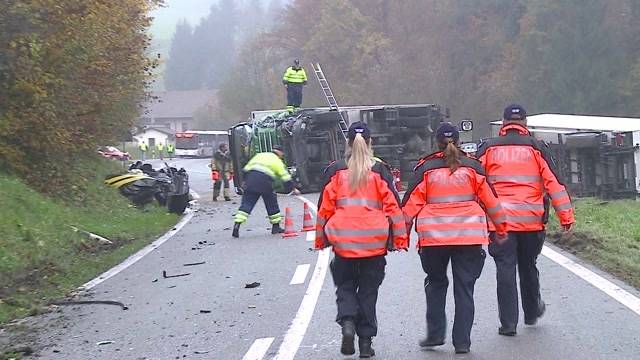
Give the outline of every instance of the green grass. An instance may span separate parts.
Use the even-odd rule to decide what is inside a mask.
[[[640,203],[632,200],[624,200],[606,201],[590,198],[575,200],[577,224],[573,236],[566,238],[560,236],[558,222],[554,217],[550,225],[549,239],[558,245],[587,260],[607,271],[618,276],[639,289],[640,286]]]
[[[0,208],[0,324],[21,317],[38,313],[44,304],[69,292],[121,261],[169,229],[178,221],[178,217],[155,205],[149,206],[143,210],[131,207],[128,201],[115,190],[105,186],[102,182],[106,174],[123,171],[119,164],[105,160],[80,166],[89,172],[86,189],[79,198],[63,200],[54,200],[32,190],[15,178],[0,174],[0,198],[3,204]],[[69,225],[104,236],[116,244],[105,247],[99,245],[93,240],[87,239],[72,230]]]

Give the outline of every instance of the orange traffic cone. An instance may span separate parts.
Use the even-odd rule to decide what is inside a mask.
[[[285,230],[283,234],[282,235],[283,238],[292,237],[298,236],[298,234],[294,229],[294,225],[293,220],[291,214],[290,208],[286,208],[285,211]]]
[[[305,201],[304,206],[304,210],[303,227],[301,231],[306,232],[315,230],[315,225],[308,205]]]

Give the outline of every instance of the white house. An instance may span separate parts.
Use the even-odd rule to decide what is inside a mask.
[[[174,138],[175,132],[172,130],[165,127],[143,126],[138,131],[133,137],[133,138],[138,144],[145,143],[150,146],[148,148],[153,148],[160,143],[166,146],[166,144],[170,143],[174,143],[175,139]]]

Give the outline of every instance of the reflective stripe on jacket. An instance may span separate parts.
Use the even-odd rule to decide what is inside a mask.
[[[447,164],[441,151],[426,158],[416,170],[412,181],[403,199],[403,208],[408,230],[413,226],[413,222],[416,218],[416,229],[419,239],[419,246],[465,245],[488,244],[487,213],[501,234],[506,232],[507,217],[494,190],[488,182],[480,163],[472,158],[461,157],[461,166],[453,174]]]
[[[375,161],[371,171],[366,185],[355,191],[351,191],[348,179],[347,163],[343,160],[330,165],[325,172],[326,178],[318,206],[315,248],[320,249],[330,245],[338,256],[349,258],[363,258],[382,255],[386,255],[388,249],[408,247],[408,237],[403,215],[400,206],[400,198],[393,185],[393,180],[390,170],[384,163]]]
[[[281,158],[271,152],[257,153],[253,158],[252,157],[244,168],[244,171],[258,171],[267,175],[273,179],[275,183],[284,183],[292,181],[292,177],[287,170],[285,165]]]
[[[307,82],[307,78],[305,70],[302,67],[297,70],[292,67],[288,67],[290,68],[287,68],[283,76],[283,82],[287,83],[300,84],[305,83]]]
[[[571,200],[564,185],[559,181],[555,171],[555,165],[551,156],[548,152],[546,145],[531,136],[527,128],[516,124],[507,124],[501,129],[499,137],[490,139],[480,145],[477,155],[484,167],[489,179],[498,194],[509,217],[509,231],[539,231],[544,229],[548,210],[545,205],[545,194],[549,196],[562,225],[570,224],[575,222],[574,212]]]

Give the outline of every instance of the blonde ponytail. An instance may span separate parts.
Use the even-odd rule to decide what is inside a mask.
[[[461,166],[461,162],[460,157],[461,156],[460,151],[456,145],[453,140],[449,140],[444,150],[444,154],[445,160],[450,169],[452,174]]]
[[[372,150],[367,142],[361,134],[356,134],[356,135],[351,145],[350,154],[347,161],[349,185],[352,191],[354,191],[361,187],[366,185],[372,165]]]

